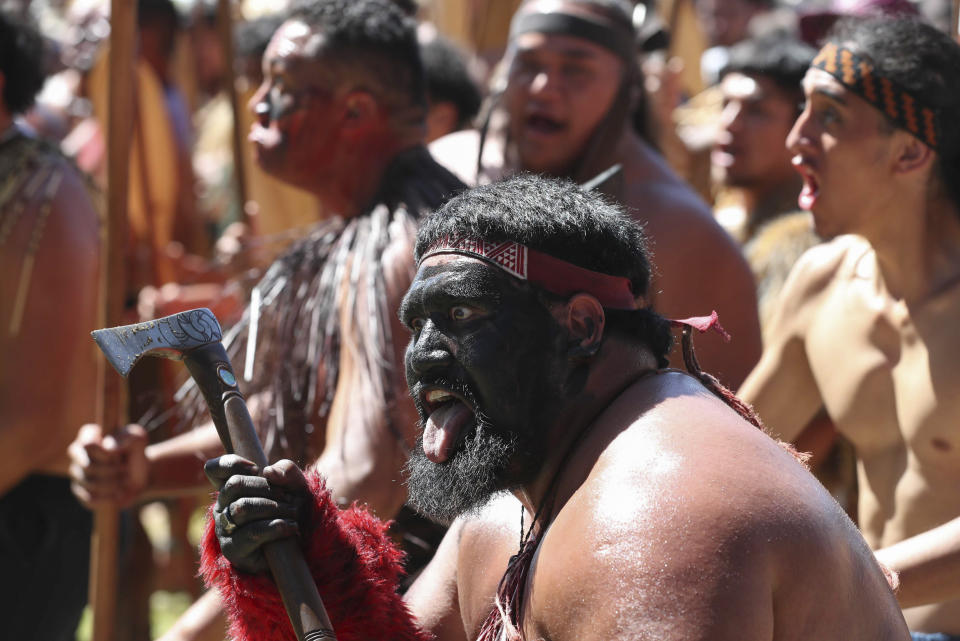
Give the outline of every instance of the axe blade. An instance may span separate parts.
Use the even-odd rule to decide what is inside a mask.
[[[179,313],[159,319],[135,324],[92,331],[92,336],[113,367],[124,377],[128,376],[135,364],[144,356],[149,355],[182,360],[185,353],[203,346],[221,341],[222,333],[218,320],[209,309],[201,308]]]

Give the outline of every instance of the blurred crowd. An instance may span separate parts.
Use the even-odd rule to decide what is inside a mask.
[[[795,124],[809,106],[808,69],[837,20],[881,16],[924,22],[957,41],[957,9],[947,0],[657,0],[595,3],[613,14],[629,5],[629,40],[580,56],[520,28],[521,0],[395,0],[399,10],[415,20],[422,84],[392,66],[354,52],[342,63],[375,98],[343,98],[319,85],[325,65],[289,58],[287,50],[311,51],[311,31],[298,32],[289,12],[310,11],[278,0],[136,0],[136,51],[126,237],[103,239],[112,177],[108,172],[111,14],[106,0],[0,0],[0,344],[0,450],[10,461],[0,473],[0,554],[6,576],[23,575],[25,584],[0,587],[0,612],[14,602],[32,623],[11,638],[73,639],[86,601],[91,505],[122,507],[119,639],[152,640],[148,599],[157,590],[187,593],[198,602],[162,635],[164,641],[225,638],[216,594],[202,595],[190,525],[207,503],[201,460],[218,453],[219,442],[191,403],[197,401],[180,366],[153,359],[135,370],[129,384],[128,417],[136,426],[111,436],[96,424],[103,365],[87,333],[103,324],[103,281],[123,279],[125,325],[208,306],[231,337],[230,352],[269,427],[262,433],[268,451],[323,470],[342,506],[359,499],[387,520],[411,559],[412,574],[429,559],[444,529],[404,508],[405,492],[396,479],[415,437],[416,414],[383,400],[406,397],[402,376],[376,365],[404,347],[395,312],[413,265],[395,263],[391,249],[412,235],[420,213],[438,208],[445,196],[524,171],[567,177],[625,205],[653,240],[655,307],[671,319],[717,311],[734,343],[705,335],[697,345],[703,368],[765,410],[764,348],[785,344],[782,293],[798,260],[837,234],[810,213],[819,186],[804,169]],[[890,518],[917,495],[876,496],[894,489],[870,489],[864,508],[864,434],[842,430],[846,408],[818,402],[791,428],[766,417],[772,431],[813,454],[812,470],[851,517]],[[878,549],[950,520],[946,508],[917,529],[896,521],[899,535],[880,527],[868,541]],[[108,273],[99,261],[108,244],[123,251],[123,274]],[[956,414],[937,438],[946,452],[960,449]],[[954,476],[945,504],[960,505],[960,477]],[[957,613],[929,618],[960,633]],[[915,465],[910,447],[891,466]],[[368,437],[348,435],[352,424],[364,424]],[[941,394],[958,395],[954,379]],[[956,316],[937,321],[956,328]]]

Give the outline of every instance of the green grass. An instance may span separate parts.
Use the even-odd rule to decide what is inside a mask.
[[[192,602],[190,594],[184,591],[173,592],[158,590],[150,596],[150,617],[151,639],[156,639],[164,634],[186,610]],[[166,511],[157,504],[145,506],[140,513],[140,519],[153,545],[157,548],[170,547],[169,522]],[[188,528],[188,543],[195,550],[202,535],[206,510],[205,506],[195,510],[191,515]],[[92,616],[89,606],[84,611],[77,632],[77,641],[90,641],[92,633]]]
[[[164,634],[187,609],[192,601],[190,594],[186,592],[178,592],[156,591],[150,597],[151,638],[156,639]],[[77,632],[77,641],[89,641],[92,633],[92,618],[89,606],[84,611]]]

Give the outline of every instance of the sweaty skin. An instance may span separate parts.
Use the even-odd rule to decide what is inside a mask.
[[[955,205],[930,199],[929,178],[934,153],[904,131],[883,129],[879,112],[824,72],[812,68],[804,81],[808,104],[788,140],[806,184],[799,200],[812,210],[818,231],[838,238],[803,255],[786,283],[763,359],[741,389],[741,396],[755,407],[772,431],[785,440],[796,440],[807,423],[822,407],[856,449],[859,485],[859,527],[879,558],[901,574],[900,602],[912,630],[960,635],[960,431],[956,422],[960,411],[960,377],[952,357],[960,348],[956,320],[960,315],[960,226]]]
[[[641,639],[794,640],[804,639],[907,640],[908,632],[893,594],[867,545],[834,500],[788,451],[750,424],[688,374],[674,371],[652,372],[653,354],[633,337],[605,333],[601,307],[590,295],[579,294],[548,309],[569,334],[546,358],[563,379],[578,371],[579,364],[562,364],[569,349],[593,353],[584,378],[549,413],[545,451],[532,479],[520,482],[512,494],[500,494],[479,513],[468,513],[452,525],[436,556],[406,596],[409,608],[424,632],[441,641],[474,640],[492,608],[492,599],[510,556],[516,552],[522,510],[526,525],[554,487],[554,506],[546,516],[525,589],[522,638],[555,640]],[[416,387],[439,362],[476,380],[493,364],[498,372],[516,365],[520,356],[499,350],[497,362],[483,362],[468,346],[475,337],[490,345],[513,339],[501,316],[518,313],[515,281],[498,270],[472,258],[437,256],[424,260],[400,313],[414,334],[407,352],[408,382]],[[229,544],[239,550],[252,541],[289,536],[293,528],[278,503],[260,501],[257,515],[244,509],[237,490],[249,481],[237,476],[230,481],[233,502],[219,508],[242,520]],[[488,272],[500,285],[503,296],[460,296],[465,274]],[[243,469],[220,460],[208,462],[208,473],[223,480]],[[476,384],[480,406],[497,399],[488,397],[495,387]],[[271,484],[293,488],[298,485],[292,473],[287,479],[271,475]],[[248,523],[253,539],[238,540]]]
[[[633,342],[610,335],[602,344],[579,397],[601,399],[585,433],[557,477],[557,505],[535,557],[527,587],[523,634],[527,639],[696,638],[727,639],[787,639],[812,638],[905,639],[907,633],[894,598],[869,549],[835,501],[782,447],[745,421],[688,375],[672,372],[636,379],[638,365],[650,362]],[[511,495],[505,493],[476,516],[462,517],[450,530],[437,556],[409,593],[408,601],[422,625],[442,640],[476,639],[509,556],[517,552],[520,504],[525,506],[528,525],[546,484],[543,474]],[[444,290],[455,291],[464,263],[475,262],[481,271],[495,269],[468,258],[433,257],[424,261],[405,301],[405,320],[417,317],[412,307],[433,310],[465,304]],[[481,335],[498,322],[499,307],[493,305],[478,319],[435,326],[457,363],[474,334]],[[408,382],[414,382],[420,341],[437,341],[417,332],[408,349]],[[545,460],[557,461],[571,443],[571,434],[553,438]],[[571,416],[590,416],[578,402],[562,407]],[[464,363],[465,370],[483,371],[483,365]]]
[[[708,207],[669,168],[664,160],[636,135],[628,122],[624,122],[622,135],[604,167],[622,164],[625,208],[639,223],[645,224],[657,269],[651,290],[656,307],[667,317],[679,319],[718,311],[722,323],[735,340],[727,345],[717,336],[706,336],[697,343],[699,360],[726,385],[736,389],[758,360],[762,349],[752,273],[735,244],[714,220]],[[485,184],[521,170],[564,176],[584,150],[589,138],[611,105],[621,78],[624,63],[607,49],[580,38],[558,34],[527,33],[515,39],[517,54],[503,101],[506,127],[516,149],[506,152],[501,138],[492,134],[486,140],[480,176],[476,169],[480,135],[477,131],[456,132],[435,142],[429,147],[436,158],[468,185]],[[564,3],[571,11],[590,12],[580,4]],[[535,3],[523,10],[535,10]]]

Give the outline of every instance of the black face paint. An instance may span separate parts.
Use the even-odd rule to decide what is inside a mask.
[[[423,401],[424,388],[438,387],[456,393],[472,411],[472,419],[460,429],[446,461],[437,464],[425,456],[422,433],[407,467],[411,505],[431,517],[446,522],[485,503],[495,491],[522,486],[537,474],[546,449],[546,431],[563,399],[567,371],[565,355],[566,334],[530,288],[521,285],[492,267],[480,263],[455,261],[436,267],[422,267],[405,300],[402,311],[404,322],[422,324],[422,329],[415,332],[406,352],[406,377],[425,428],[431,411]],[[463,307],[481,309],[477,319],[457,321],[451,311]]]

